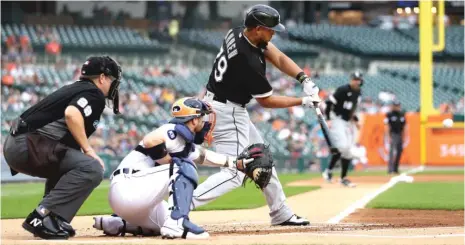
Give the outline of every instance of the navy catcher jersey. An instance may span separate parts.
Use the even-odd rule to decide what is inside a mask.
[[[353,114],[356,109],[358,104],[361,99],[360,95],[361,95],[360,91],[356,91],[351,88],[349,84],[339,86],[336,90],[330,97],[329,95],[329,99],[333,104],[333,110],[336,115],[340,116],[344,120],[348,121],[352,118]]]
[[[243,33],[244,27],[238,27],[228,31],[225,37],[222,45],[213,65],[207,86],[207,90],[215,94],[216,97],[222,100],[228,100],[240,104],[245,105],[253,98],[269,97],[272,93],[272,88],[266,77],[266,65],[265,61],[264,50],[252,45]]]

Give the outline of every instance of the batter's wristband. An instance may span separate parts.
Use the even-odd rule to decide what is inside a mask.
[[[297,80],[301,83],[308,77],[303,71],[299,73],[298,73],[296,77],[296,81]]]

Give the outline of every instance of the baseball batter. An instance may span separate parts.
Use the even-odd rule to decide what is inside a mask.
[[[208,104],[198,99],[192,98],[182,98],[174,103],[171,111],[174,118],[170,122],[147,134],[137,147],[125,157],[111,177],[111,184],[109,192],[109,204],[116,215],[109,217],[95,217],[94,228],[101,230],[108,235],[120,235],[126,233],[130,233],[138,235],[161,235],[166,238],[202,239],[210,237],[208,233],[202,228],[191,222],[188,217],[193,192],[197,185],[198,179],[195,163],[207,166],[245,169],[247,163],[253,162],[253,156],[248,156],[241,159],[222,155],[195,145],[211,140],[211,132],[214,128],[215,115]],[[163,199],[169,195],[168,202]]]
[[[263,143],[263,139],[249,117],[246,106],[252,98],[256,99],[260,105],[266,108],[284,108],[301,105],[311,107],[320,101],[318,95],[318,88],[293,61],[273,45],[270,41],[276,31],[284,31],[285,27],[280,22],[280,14],[274,9],[265,5],[255,5],[247,12],[243,27],[238,27],[228,31],[217,55],[209,78],[205,100],[211,103],[217,119],[217,125],[213,131],[213,145],[217,152],[230,156],[237,156],[247,145],[255,143]],[[220,172],[213,175],[197,187],[194,193],[192,208],[207,204],[222,195],[240,186],[244,178],[244,174],[232,168],[222,168]],[[294,214],[285,202],[286,198],[274,167],[271,179],[267,187],[263,189],[270,212],[272,225],[309,225],[309,221]],[[286,74],[298,80],[302,85],[307,97],[299,98],[273,95],[273,90],[266,77],[266,62],[269,62]]]
[[[356,145],[357,125],[358,119],[354,113],[361,98],[361,87],[363,84],[363,77],[361,72],[357,71],[351,75],[351,79],[350,83],[338,87],[334,93],[328,97],[330,98],[326,101],[326,108],[325,113],[328,121],[331,120],[330,133],[333,139],[334,144],[338,149],[340,153],[333,155],[329,167],[323,172],[323,176],[328,182],[332,182],[332,171],[338,160],[341,160],[341,169],[342,167],[340,183],[345,186],[350,187],[355,187],[355,184],[346,178],[349,166],[354,158],[363,158],[364,156],[362,151]]]

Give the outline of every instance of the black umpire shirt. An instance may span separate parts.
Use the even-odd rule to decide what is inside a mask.
[[[105,97],[101,90],[90,80],[84,80],[75,82],[69,85],[64,86],[54,92],[27,110],[20,116],[29,126],[36,130],[41,134],[58,141],[74,149],[80,150],[80,146],[76,141],[66,125],[64,113],[68,105],[72,105],[79,109],[84,119],[85,130],[88,138],[94,132],[99,122],[102,113],[105,107]]]
[[[272,88],[266,77],[266,66],[264,53],[264,49],[259,48],[250,43],[243,33],[244,27],[238,27],[230,30],[225,37],[212,69],[207,86],[207,90],[215,94],[216,97],[222,100],[228,100],[243,105],[247,104],[253,98],[269,97],[272,93]]]
[[[349,84],[339,86],[336,90],[329,98],[333,105],[333,110],[336,115],[341,117],[344,120],[348,121],[352,118],[353,114],[357,107],[357,106],[361,99],[361,95],[360,91],[356,91],[351,88]]]
[[[405,112],[403,111],[392,111],[388,113],[387,112],[385,120],[383,121],[387,124],[389,124],[391,134],[392,133],[400,134],[403,132],[405,125],[406,121],[405,118]]]

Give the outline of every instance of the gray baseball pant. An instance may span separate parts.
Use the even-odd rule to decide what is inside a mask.
[[[52,212],[63,218],[70,223],[84,202],[94,189],[99,185],[103,178],[103,169],[97,160],[77,150],[69,148],[59,165],[59,176],[55,179],[47,179],[44,197],[40,204]],[[26,134],[22,134],[15,136],[7,135],[4,146],[4,155],[7,162],[10,167],[19,172],[28,174],[31,170],[28,166],[28,147],[26,141]]]
[[[331,124],[330,131],[334,146],[340,151],[342,158],[353,159],[354,157],[351,151],[356,145],[356,135],[357,129],[354,123],[346,121],[337,116],[331,120]]]
[[[230,156],[236,156],[240,154],[244,148],[251,144],[264,142],[258,131],[251,121],[248,114],[247,109],[228,101],[226,104],[206,99],[210,102],[216,115],[216,125],[213,132],[214,142],[213,146],[216,152]],[[245,176],[242,172],[229,168],[222,168],[220,172],[212,175],[195,189],[193,197],[193,208],[204,205],[214,200],[220,196],[240,186]],[[270,210],[271,223],[274,225],[284,222],[291,218],[294,214],[285,202],[286,198],[275,168],[273,168],[272,175],[269,185],[265,188],[263,192]]]
[[[389,173],[394,172],[398,172],[399,163],[402,153],[403,149],[403,145],[402,134],[396,133],[390,133],[391,143],[390,147],[389,160],[389,166],[388,171]]]

